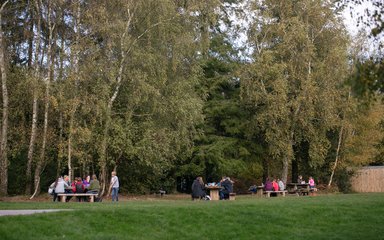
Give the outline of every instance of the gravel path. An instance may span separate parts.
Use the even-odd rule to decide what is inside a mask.
[[[0,210],[0,216],[20,215],[28,215],[38,213],[47,213],[52,212],[65,211],[72,210],[70,209],[37,209],[35,210]]]

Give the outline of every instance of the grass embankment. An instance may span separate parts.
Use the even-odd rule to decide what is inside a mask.
[[[109,202],[97,203],[57,203],[45,202],[31,203],[27,202],[21,203],[0,202],[0,209],[35,209],[70,208],[75,210],[70,211],[22,216],[10,216],[0,217],[0,239],[301,239],[384,239],[384,194],[350,194],[348,195],[325,195],[313,197],[260,198],[247,196],[237,196],[236,201],[205,201],[193,202],[189,200],[140,200],[120,202],[117,204]]]

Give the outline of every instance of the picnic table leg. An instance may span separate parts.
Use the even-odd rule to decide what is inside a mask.
[[[66,202],[66,196],[61,196],[61,202]]]
[[[91,195],[90,198],[90,202],[94,202],[94,195]]]
[[[267,192],[266,195],[268,197],[270,197],[270,192]]]
[[[256,194],[260,196],[263,196],[263,189],[259,189]]]

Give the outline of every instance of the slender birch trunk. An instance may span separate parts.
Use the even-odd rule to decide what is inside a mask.
[[[49,35],[48,39],[47,60],[48,58],[47,65],[47,70],[48,68],[47,76],[45,84],[44,113],[44,122],[42,139],[42,145],[39,159],[36,165],[34,179],[34,186],[35,190],[34,195],[39,194],[40,190],[40,177],[43,170],[45,166],[45,153],[47,140],[48,122],[49,118],[48,117],[49,112],[50,90],[50,85],[51,79],[53,75],[54,58],[52,49],[54,44],[53,37],[54,32],[55,24],[53,24],[51,19],[52,13],[51,1],[48,1],[48,7],[47,16]]]
[[[0,152],[1,169],[0,172],[0,195],[3,196],[7,195],[8,183],[8,168],[7,149],[7,145],[8,137],[7,139],[8,129],[8,104],[9,100],[8,98],[7,79],[7,75],[5,61],[5,51],[6,51],[2,26],[2,14],[5,7],[8,2],[9,1],[5,1],[2,5],[0,9],[0,66],[2,85],[3,110],[2,117],[1,135]]]
[[[115,89],[108,103],[106,113],[105,124],[103,134],[102,146],[100,159],[101,177],[100,175],[101,189],[101,195],[103,195],[106,189],[107,175],[107,171],[106,167],[107,163],[107,153],[106,155],[107,148],[107,144],[109,129],[110,128],[111,116],[113,104],[118,95],[121,85],[122,81],[122,77],[127,54],[131,48],[127,49],[124,47],[131,22],[133,18],[133,14],[131,13],[129,7],[127,10],[128,15],[128,19],[126,23],[126,28],[125,28],[120,40],[120,46],[121,52],[120,50],[121,59],[119,65],[119,67]]]
[[[341,126],[341,128],[339,134],[338,145],[337,147],[336,156],[334,164],[332,168],[330,179],[328,183],[327,187],[330,188],[333,180],[334,174],[338,164],[339,160],[339,155],[341,147],[342,140],[343,136],[344,126]]]
[[[75,121],[75,118],[78,105],[77,96],[79,81],[79,65],[78,67],[79,60],[79,56],[80,52],[79,49],[80,33],[81,9],[80,0],[79,0],[76,6],[75,26],[74,26],[76,34],[75,41],[77,48],[74,52],[73,59],[74,72],[75,76],[75,81],[74,100],[71,111],[69,123],[68,144],[68,154],[67,152],[68,158],[68,174],[69,178],[72,182],[73,179],[72,158],[73,145],[72,147],[73,141],[72,141]]]
[[[59,135],[58,146],[57,167],[57,172],[56,176],[59,176],[62,166],[62,162],[64,154],[64,144],[63,135],[64,131],[63,124],[63,110],[60,106],[59,111]],[[59,60],[59,64],[58,81],[62,81],[63,80],[64,62],[63,51],[64,53],[64,37],[63,35],[60,47]],[[60,102],[62,99],[62,89],[59,89],[59,96]],[[64,13],[62,13],[62,25],[64,22]]]
[[[56,176],[60,176],[59,175],[61,172],[62,163],[63,153],[63,115],[61,111],[59,114],[59,141],[58,139],[59,144],[58,146],[57,167]]]
[[[282,173],[281,179],[285,184],[287,183],[288,173],[289,164],[290,160],[288,156],[285,156],[283,160],[283,164]]]
[[[33,85],[32,89],[33,93],[32,114],[32,120],[30,141],[29,146],[27,159],[26,178],[26,191],[25,191],[27,195],[31,194],[32,178],[32,167],[34,151],[37,131],[38,107],[38,94],[37,83],[39,79],[40,75],[40,63],[39,63],[41,40],[41,9],[40,11],[41,5],[41,1],[35,1],[35,15],[37,22],[36,26],[37,28],[36,32],[37,32],[36,38],[34,60],[33,67],[34,71],[33,78]]]
[[[345,126],[343,122],[343,121],[345,117],[345,113],[343,113],[342,118],[341,126],[338,139],[338,145],[336,151],[336,156],[334,164],[332,168],[330,179],[328,183],[327,188],[330,188],[333,180],[334,175],[340,160],[340,152],[344,136]],[[349,103],[351,96],[351,92],[349,92],[348,95],[347,99],[347,103]]]

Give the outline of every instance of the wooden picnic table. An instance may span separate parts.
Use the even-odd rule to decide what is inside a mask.
[[[81,197],[86,196],[84,197],[89,197],[89,202],[94,202],[94,198],[98,196],[98,193],[60,193],[56,195],[59,197],[59,198],[61,202],[66,202],[66,198],[69,196]]]
[[[222,187],[220,186],[216,186],[216,185],[214,186],[205,186],[207,187],[205,188],[209,190],[211,200],[217,200],[221,199],[219,197],[219,192]]]
[[[287,188],[288,193],[295,194],[299,196],[306,195],[308,195],[310,191],[310,189],[309,184],[305,183],[288,183],[286,188]]]

